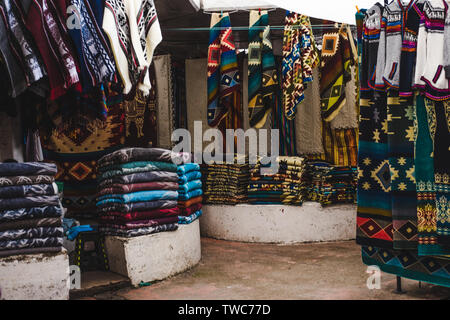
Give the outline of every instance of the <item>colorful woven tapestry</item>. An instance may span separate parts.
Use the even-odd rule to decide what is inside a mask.
[[[268,25],[268,11],[260,11],[252,10],[250,14],[249,43],[248,56],[248,88],[249,104],[248,102],[250,127],[260,128],[264,126],[268,115],[272,110],[277,98],[275,93],[278,83],[278,76],[275,64],[275,59],[273,54],[272,45],[270,38],[270,28]]]
[[[353,60],[349,39],[345,28],[341,28],[325,32],[323,36],[323,42],[321,56],[321,68],[320,89],[322,116],[325,121],[331,121],[338,114],[345,102],[345,85],[351,78],[349,67]]]
[[[375,96],[373,91],[361,91],[360,108],[360,114],[358,162],[358,182],[357,197],[358,201],[357,212],[357,235],[356,240],[358,244],[376,246],[382,248],[392,248],[393,244],[393,230],[391,204],[390,168],[389,166],[387,136],[387,115],[386,96],[383,92]]]
[[[332,129],[329,122],[323,121],[322,124],[322,136],[325,155],[325,160],[330,163],[339,166],[357,166],[358,141],[357,136],[358,136],[358,132],[357,128],[339,129]]]
[[[389,163],[391,179],[391,190],[392,212],[394,232],[394,249],[417,249],[417,218],[416,187],[414,157],[414,147],[415,135],[414,126],[415,108],[414,97],[404,98],[400,98],[397,90],[389,90],[387,101],[388,123],[388,145]]]
[[[304,100],[304,90],[306,82],[312,81],[312,70],[318,65],[319,59],[310,23],[309,17],[292,12],[287,11],[285,19],[284,35],[283,40],[283,64],[282,68],[283,78],[283,98],[284,110],[288,119],[292,119],[295,117],[296,107]]]
[[[419,256],[436,255],[443,255],[450,254],[450,251],[444,250],[442,246],[438,244],[437,229],[436,192],[434,180],[434,132],[432,137],[429,127],[428,118],[432,121],[435,119],[434,112],[434,104],[430,99],[425,103],[423,96],[419,95],[416,101],[417,134],[415,144],[415,171],[417,198],[418,252]]]
[[[207,116],[208,124],[212,127],[216,127],[222,122],[228,129],[241,127],[242,117],[240,93],[240,78],[236,56],[236,51],[233,39],[230,18],[227,13],[221,14],[214,13],[211,18],[210,37],[208,52],[208,99]],[[226,119],[224,124],[223,119]]]

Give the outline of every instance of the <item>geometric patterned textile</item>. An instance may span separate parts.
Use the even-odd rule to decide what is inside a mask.
[[[304,95],[305,83],[312,81],[312,70],[319,64],[319,55],[316,48],[314,37],[312,31],[309,17],[293,12],[286,11],[283,42],[283,63],[282,68],[283,82],[283,97],[284,111],[288,119],[292,120],[295,116],[297,106],[304,100]]]

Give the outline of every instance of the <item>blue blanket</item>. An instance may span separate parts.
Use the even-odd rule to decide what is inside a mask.
[[[178,223],[181,224],[189,224],[198,219],[202,214],[202,210],[200,210],[188,216],[179,216],[178,219]]]
[[[178,179],[179,184],[184,184],[188,182],[193,180],[197,180],[201,178],[201,176],[202,176],[200,171],[192,171],[180,176],[179,177],[179,181]]]
[[[177,171],[177,172],[180,176],[185,174],[189,172],[196,171],[200,171],[200,167],[199,164],[195,163],[189,163],[187,164],[186,164],[178,166]]]
[[[179,186],[178,192],[181,194],[185,194],[196,189],[202,188],[202,181],[200,180],[194,180],[187,183],[180,185]]]
[[[126,203],[141,202],[159,200],[176,200],[178,197],[178,192],[169,190],[152,190],[150,191],[141,191],[132,193],[124,194],[110,194],[102,196],[98,198],[97,206],[101,206],[107,203],[117,202],[122,203]]]
[[[180,193],[179,196],[178,200],[182,200],[182,201],[191,199],[192,198],[197,197],[203,194],[203,193],[202,189],[196,189],[186,193]]]

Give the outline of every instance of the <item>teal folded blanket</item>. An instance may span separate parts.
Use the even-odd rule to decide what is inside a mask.
[[[189,163],[187,164],[186,164],[178,166],[177,171],[177,172],[180,176],[185,174],[189,172],[196,171],[200,171],[200,167],[199,164],[195,163]]]
[[[179,187],[178,192],[181,194],[185,194],[196,189],[202,188],[202,181],[200,180],[194,180],[187,183],[179,185]]]
[[[146,168],[154,168],[154,170],[166,171],[175,172],[177,171],[177,165],[173,163],[157,161],[137,161],[133,162],[111,165],[104,167],[98,169],[102,173],[108,171],[127,169],[142,168],[148,167]]]
[[[186,174],[179,176],[179,181],[178,179],[179,184],[184,184],[190,181],[195,180],[201,179],[202,176],[200,171],[190,171],[192,172],[187,172]]]
[[[117,202],[122,203],[127,203],[142,202],[160,200],[174,200],[178,199],[178,192],[170,190],[152,190],[148,191],[141,191],[132,193],[124,194],[112,194],[104,195],[98,198],[97,206],[101,206],[109,203],[113,203]]]
[[[202,214],[202,210],[200,210],[188,216],[178,216],[178,223],[181,224],[189,224],[193,222],[199,218]]]
[[[99,178],[100,181],[118,176],[129,175],[129,174],[147,172],[155,171],[176,172],[178,167],[173,163],[159,162],[141,162],[142,166],[137,166],[128,168],[124,167],[125,168],[120,168],[103,172]],[[133,163],[128,163],[123,165],[129,165]]]
[[[190,191],[191,192],[186,193],[179,193],[179,195],[178,200],[182,200],[182,201],[191,199],[192,198],[197,197],[203,194],[203,192],[201,188]]]

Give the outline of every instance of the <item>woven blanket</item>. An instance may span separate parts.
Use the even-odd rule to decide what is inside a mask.
[[[114,220],[126,222],[130,221],[151,219],[175,216],[179,215],[180,211],[178,207],[173,207],[166,209],[157,209],[145,211],[122,212],[108,212],[101,215],[101,220]]]
[[[58,253],[62,251],[63,247],[61,246],[57,246],[53,247],[41,247],[31,248],[15,249],[0,251],[0,257],[3,257],[17,255],[37,254],[44,253]]]
[[[128,203],[117,203],[119,202],[112,203],[108,203],[104,205],[96,207],[99,213],[106,212],[112,212],[116,211],[123,212],[146,211],[154,209],[166,209],[173,208],[177,206],[177,200],[157,200],[155,201],[151,201]]]
[[[173,163],[172,158],[180,160],[180,154],[176,154],[171,151],[166,149],[156,148],[124,148],[104,156],[97,161],[99,168],[111,165],[119,164],[137,161],[157,161]]]
[[[202,203],[195,203],[188,207],[180,207],[180,215],[184,216],[188,216],[192,214],[197,211],[198,211],[202,209]]]
[[[7,210],[25,208],[39,207],[50,206],[56,206],[60,204],[59,195],[52,195],[50,196],[32,196],[28,197],[10,198],[5,198],[0,201],[0,210]]]
[[[36,162],[28,162],[24,163],[0,163],[0,177],[7,177],[35,175],[46,175],[55,176],[57,172],[57,168],[56,165],[50,163]]]
[[[0,224],[0,231],[14,230],[21,229],[28,229],[36,227],[62,227],[62,218],[33,218],[31,219],[11,221],[10,222],[6,221]]]
[[[101,219],[101,226],[107,228],[114,229],[127,230],[141,228],[150,227],[154,226],[167,224],[172,223],[177,223],[179,217],[175,216],[170,216],[172,217],[156,218],[154,219],[140,220],[125,222],[125,223],[119,220],[115,219]]]
[[[63,213],[62,209],[59,205],[57,206],[45,206],[41,207],[21,208],[12,210],[0,211],[0,222],[12,221],[24,219],[40,218],[53,217],[61,217]]]
[[[64,233],[62,227],[34,227],[36,228],[10,230],[4,231],[0,231],[0,242],[5,241],[9,241],[23,239],[45,238],[50,237],[63,237]]]
[[[125,173],[118,175],[122,175],[130,173],[134,173],[134,171],[128,171],[128,170],[140,168],[147,169],[143,171],[137,171],[135,172],[156,171],[169,171],[176,172],[177,167],[174,163],[155,161],[136,161],[132,162],[124,163],[100,167],[98,172],[103,173],[110,171],[121,171]]]
[[[62,247],[63,243],[63,237],[46,237],[44,238],[37,238],[25,239],[6,241],[0,241],[0,251],[7,250],[12,250],[24,248],[48,247]]]
[[[175,182],[161,182],[156,181],[156,182],[139,183],[133,184],[116,184],[109,186],[111,187],[106,187],[102,189],[97,193],[97,197],[102,195],[111,194],[123,194],[136,192],[140,191],[157,190],[178,190],[179,185]]]
[[[16,176],[0,177],[0,185],[1,187],[8,186],[31,185],[36,184],[49,184],[53,183],[55,179],[53,175],[29,175],[25,176]]]
[[[184,201],[200,196],[204,193],[200,187],[199,189],[197,189],[190,191],[186,193],[179,193],[179,195],[178,199]]]
[[[202,176],[200,171],[192,171],[179,176],[178,184],[184,184],[191,181],[199,179],[201,179]]]
[[[178,206],[182,208],[186,208],[198,203],[201,203],[202,201],[202,196],[198,196],[190,199],[186,201],[178,201]]]
[[[202,214],[202,210],[198,210],[200,211],[197,211],[188,216],[179,216],[178,219],[178,223],[181,224],[189,224],[193,222],[199,218]]]
[[[149,172],[136,173],[127,175],[119,176],[115,176],[111,178],[103,180],[99,183],[99,188],[108,187],[115,184],[131,184],[151,182],[159,181],[160,182],[178,182],[178,174],[174,172],[160,171],[151,171]]]
[[[106,180],[113,178],[117,176],[128,175],[136,173],[151,172],[175,172],[176,168],[175,164],[166,163],[162,163],[162,165],[148,164],[146,166],[142,167],[129,168],[125,168],[118,170],[114,170],[106,171],[99,176],[98,181]]]
[[[195,163],[186,163],[188,164],[180,165],[179,165],[177,169],[177,173],[181,176],[194,171],[200,171],[200,167],[199,164]]]
[[[114,229],[102,227],[99,227],[99,231],[106,235],[111,235],[123,237],[132,237],[146,235],[161,232],[170,231],[174,231],[178,229],[178,225],[174,223],[169,224],[159,225],[156,226],[126,230]]]
[[[200,180],[194,180],[184,184],[180,184],[178,190],[179,194],[185,194],[193,190],[202,188],[202,181]]]
[[[33,185],[28,185],[8,186],[0,187],[0,198],[15,198],[24,197],[43,196],[54,195],[58,192],[56,184],[35,184]]]
[[[125,203],[140,202],[152,201],[159,200],[174,200],[178,199],[178,192],[169,190],[150,190],[148,191],[142,191],[126,194],[111,194],[100,196],[98,199],[97,206],[101,206],[113,202]]]

